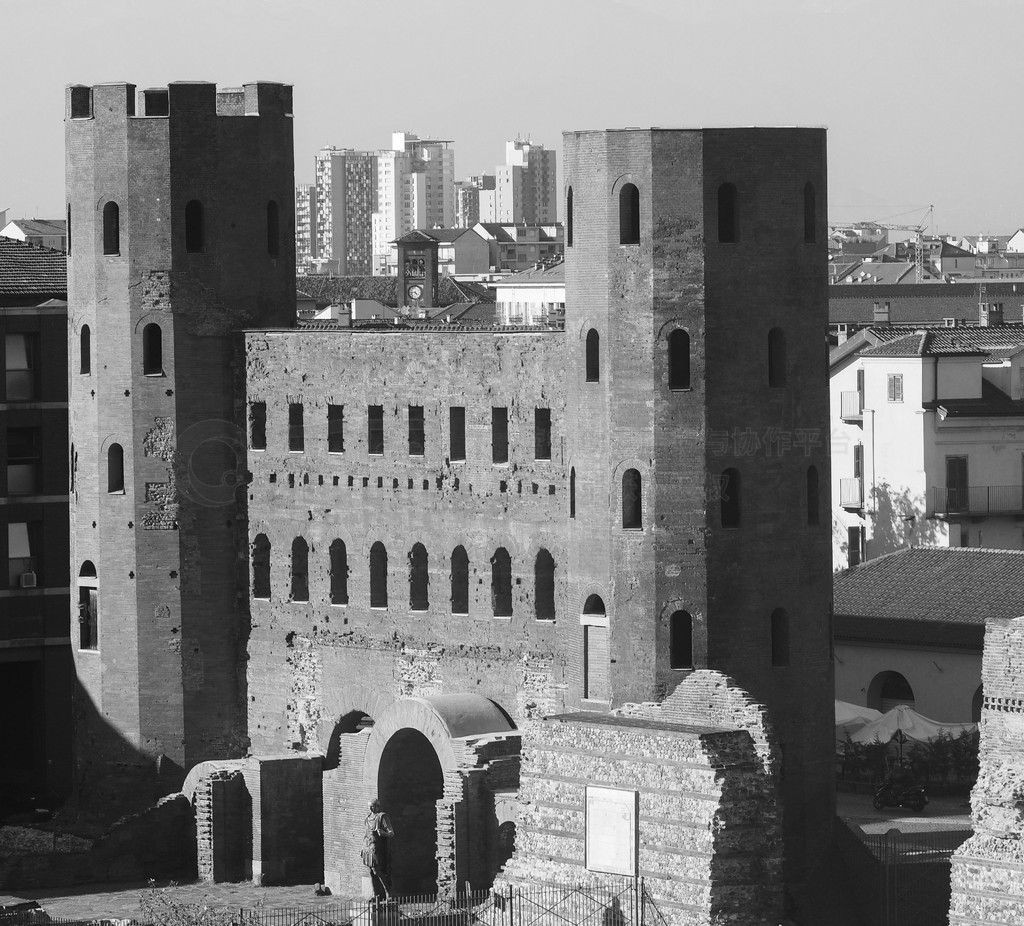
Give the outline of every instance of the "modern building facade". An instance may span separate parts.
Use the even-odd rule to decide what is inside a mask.
[[[328,147],[319,152],[316,159],[315,195],[316,199],[315,226],[310,229],[311,243],[315,232],[315,252],[312,257],[313,265],[318,272],[330,272],[340,275],[365,275],[370,273],[373,238],[374,217],[379,207],[378,154],[373,152]]]
[[[518,138],[506,143],[506,162],[495,169],[495,182],[493,190],[482,191],[479,195],[481,221],[508,224],[542,225],[556,222],[557,199],[556,152]]]

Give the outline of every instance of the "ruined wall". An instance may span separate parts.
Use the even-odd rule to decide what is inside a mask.
[[[980,772],[971,796],[974,835],[963,844],[952,859],[949,924],[1010,924],[1024,921],[1024,618],[988,620],[986,627],[982,679],[984,698],[980,724]]]
[[[524,731],[523,766],[515,854],[504,870],[502,880],[524,884],[603,884],[609,876],[589,869],[586,851],[586,786],[598,785],[639,791],[637,869],[661,912],[671,923],[707,923],[764,924],[777,922],[782,908],[782,842],[778,809],[775,747],[761,707],[717,672],[696,672],[662,705],[631,705],[610,715],[578,713],[531,722]]]
[[[561,709],[563,680],[558,635],[566,622],[565,473],[562,446],[566,412],[560,384],[561,333],[337,330],[247,334],[247,391],[250,402],[266,402],[266,450],[250,450],[249,543],[262,534],[270,541],[270,597],[251,600],[252,627],[249,648],[249,729],[254,752],[321,748],[340,718],[356,710],[374,717],[397,698],[456,692],[483,693],[518,719]],[[512,616],[494,617],[491,559],[501,546],[511,558]],[[554,559],[555,620],[536,617],[535,563],[542,548]],[[461,545],[469,559],[469,614],[452,613],[451,555]],[[410,597],[410,552],[417,542],[425,548],[428,564],[427,609],[414,611]],[[387,552],[387,607],[370,607],[370,549],[378,541]],[[296,537],[308,544],[308,600],[293,600],[291,550]],[[508,408],[508,462],[492,463],[491,408]],[[330,548],[337,539],[344,543],[347,567],[345,603],[333,603]],[[551,459],[535,459],[534,409],[550,408],[552,423]],[[449,408],[466,408],[466,460],[451,459]],[[384,405],[384,453],[369,454],[367,405]],[[422,453],[409,454],[408,406],[424,408],[425,444]],[[328,404],[344,407],[344,451],[328,451]],[[289,451],[289,404],[302,404],[304,450]]]

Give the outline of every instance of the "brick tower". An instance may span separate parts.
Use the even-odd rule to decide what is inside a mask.
[[[245,541],[244,442],[236,436],[237,328],[252,324],[278,326],[294,324],[294,228],[291,87],[267,82],[219,92],[213,83],[179,83],[138,93],[131,83],[68,87],[66,95],[66,174],[69,235],[70,437],[72,444],[71,549],[78,688],[76,710],[78,782],[81,794],[94,797],[101,782],[122,801],[130,793],[114,770],[123,769],[133,781],[157,768],[170,774],[161,789],[200,760],[244,754],[246,748],[244,648],[247,626],[246,565],[236,552]]]
[[[831,581],[826,346],[826,166],[824,129],[717,129],[570,132],[565,133],[567,406],[577,410],[566,434],[569,477],[569,608],[579,610],[579,623],[568,630],[580,707],[599,708],[666,698],[694,669],[715,669],[728,675],[766,706],[781,747],[787,881],[797,880],[828,838],[833,807],[830,630]]]

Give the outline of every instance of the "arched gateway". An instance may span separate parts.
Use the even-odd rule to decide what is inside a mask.
[[[401,895],[452,892],[468,880],[474,888],[490,886],[501,858],[499,827],[512,818],[514,795],[517,787],[520,738],[510,717],[497,703],[476,694],[452,694],[395,700],[373,719],[373,725],[341,736],[338,767],[324,773],[325,877],[332,890],[350,892],[361,889],[358,852],[367,802],[376,795],[392,821],[396,835],[391,841],[392,890]]]

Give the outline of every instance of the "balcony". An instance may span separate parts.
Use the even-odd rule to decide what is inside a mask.
[[[963,517],[995,515],[1024,515],[1024,485],[1011,485],[1009,486],[972,486],[964,488],[931,487],[929,498],[931,516],[953,520]]]
[[[840,478],[840,503],[843,508],[850,509],[859,509],[864,507],[863,477]]]
[[[852,422],[861,422],[863,419],[863,394],[858,390],[841,392],[841,417],[843,421]]]

